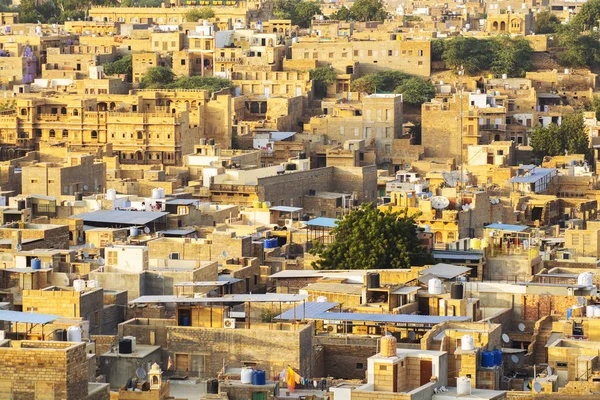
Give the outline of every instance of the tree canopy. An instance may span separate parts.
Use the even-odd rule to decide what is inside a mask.
[[[310,69],[310,78],[313,82],[315,93],[318,97],[322,97],[326,95],[327,91],[327,87],[331,84],[335,82],[336,77],[336,73],[332,68],[328,67],[318,67],[320,68]]]
[[[356,0],[353,4],[349,10],[350,17],[355,20],[364,22],[369,21],[382,21],[389,17],[382,0]]]
[[[571,154],[590,154],[589,142],[587,133],[584,124],[582,113],[574,113],[567,116],[562,119],[561,125],[551,124],[547,127],[538,126],[531,134],[531,142],[534,152],[542,156],[551,156],[564,155],[566,151]]]
[[[598,26],[598,20],[600,20],[600,0],[587,0],[580,9],[572,20],[572,24],[577,27],[579,31],[590,30],[594,27]],[[537,17],[536,22],[537,24]]]
[[[332,231],[335,238],[331,244],[326,246],[319,242],[315,242],[314,247],[310,250],[311,254],[320,256],[318,260],[313,263],[313,267],[324,270],[345,269],[383,269],[408,268],[412,265],[422,265],[429,262],[429,255],[421,245],[414,217],[407,215],[406,211],[392,212],[391,208],[384,212],[376,208],[373,204],[362,204],[359,209],[353,211],[342,219]]]
[[[506,74],[512,77],[520,77],[525,76],[526,72],[530,70],[532,65],[532,57],[533,51],[529,43],[526,39],[520,38],[512,39],[507,36],[499,36],[493,43],[494,48],[493,55],[494,53],[491,69],[495,74]]]
[[[140,88],[155,89],[200,89],[207,90],[212,93],[232,86],[232,81],[223,78],[198,76],[188,77],[180,77],[176,79],[172,71],[166,67],[152,67],[144,75],[140,84]]]
[[[321,11],[319,5],[313,2],[309,2],[294,0],[275,0],[273,4],[273,13],[276,18],[283,19],[291,19],[293,24],[297,25],[302,28],[309,28],[314,15],[320,15]]]
[[[205,20],[214,17],[215,13],[211,8],[207,7],[201,7],[197,8],[193,8],[186,12],[185,16],[186,22],[196,22],[199,20]]]
[[[420,105],[428,101],[435,96],[435,89],[431,81],[415,77],[410,77],[395,88],[394,93],[401,93],[403,96],[403,103],[410,105]]]
[[[105,75],[117,75],[124,74],[131,75],[132,71],[132,55],[125,55],[125,56],[111,63],[107,63],[103,64],[104,70]]]
[[[559,29],[560,25],[560,21],[550,10],[546,10],[540,12],[536,14],[535,19],[535,34],[546,34],[555,33]]]

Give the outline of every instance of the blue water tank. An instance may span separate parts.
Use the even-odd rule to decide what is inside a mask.
[[[188,316],[182,316],[181,320],[182,324],[182,326],[190,326],[190,317]]]
[[[277,247],[278,242],[277,239],[265,239],[264,244],[264,248],[269,249],[277,248]]]
[[[253,375],[252,376],[252,384],[255,385],[265,385],[266,383],[266,374],[264,370],[255,370]]]
[[[502,365],[502,352],[500,349],[496,349],[493,351],[494,357],[494,364],[498,366]]]
[[[494,353],[490,351],[484,351],[483,353],[482,351],[482,356],[481,363],[482,367],[490,368],[494,367],[494,361],[495,361],[494,357]]]
[[[570,308],[567,308],[566,313],[566,319],[569,320],[572,316],[572,308],[568,307]]]
[[[41,260],[38,258],[33,258],[31,262],[31,266],[32,270],[40,270],[42,266],[41,265]]]

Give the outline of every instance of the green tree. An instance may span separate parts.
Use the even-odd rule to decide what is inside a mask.
[[[14,100],[8,100],[4,102],[0,102],[0,112],[16,110],[16,100],[12,99]]]
[[[141,88],[163,88],[174,82],[174,75],[170,68],[164,67],[159,66],[148,69],[142,78],[140,85]]]
[[[111,63],[107,63],[103,64],[104,70],[105,75],[117,75],[124,74],[131,75],[132,71],[132,55],[125,55],[125,56]]]
[[[600,0],[587,0],[583,5],[580,10],[575,16],[572,22],[574,26],[576,26],[579,31],[590,30],[594,27],[598,27],[598,21],[600,18]],[[537,24],[537,18],[536,21]]]
[[[44,18],[39,12],[36,7],[36,2],[33,0],[22,0],[18,8],[19,12],[19,18],[20,22],[25,23],[35,23],[39,20]]]
[[[313,263],[313,268],[326,270],[343,269],[379,269],[408,268],[412,265],[422,265],[429,261],[429,256],[422,247],[418,236],[414,216],[408,216],[406,210],[399,212],[392,212],[390,208],[384,212],[376,208],[373,204],[362,204],[359,209],[353,211],[338,222],[336,227],[331,231],[335,238],[330,245],[326,246],[319,242],[315,242],[314,247],[310,250],[311,254],[318,255],[319,259]]]
[[[307,28],[311,26],[311,22],[314,16],[321,14],[321,10],[318,4],[311,2],[301,1],[297,1],[297,3],[295,6],[294,18],[292,20],[293,24],[297,25],[301,28]]]
[[[194,76],[192,77],[181,77],[169,84],[164,86],[165,88],[174,89],[199,89],[208,90],[210,93],[219,91],[223,89],[232,87],[232,81],[222,78],[214,77],[210,77]]]
[[[372,74],[368,74],[351,82],[351,91],[369,93],[369,94],[377,92],[392,92],[399,86],[412,76],[398,71],[381,71]]]
[[[580,34],[576,31],[570,28],[565,28],[558,36],[560,45],[562,49],[557,55],[557,60],[562,66],[569,67],[594,67],[600,60],[600,36],[595,32]]]
[[[435,39],[431,41],[431,61],[442,61],[442,58],[444,53],[446,49],[446,45],[447,41],[444,39]]]
[[[380,0],[356,0],[350,9],[350,13],[351,17],[355,20],[364,22],[369,21],[383,21],[388,18],[388,14],[382,1]]]
[[[347,21],[351,19],[351,13],[348,7],[342,6],[340,9],[331,15],[331,19],[334,20],[343,21]]]
[[[555,124],[552,124],[545,128],[540,126],[535,129],[531,135],[531,144],[534,151],[541,156],[549,156],[564,155],[566,151],[571,154],[584,154],[587,156],[591,155],[588,137],[584,124],[582,113],[573,113],[563,118],[560,126]]]
[[[196,22],[199,20],[204,20],[209,19],[214,17],[214,12],[211,8],[207,7],[200,7],[191,9],[185,13],[185,18],[187,22]]]
[[[493,46],[494,52],[491,68],[495,74],[506,74],[511,77],[524,77],[526,72],[530,70],[532,65],[532,59],[533,51],[529,43],[526,39],[520,38],[512,39],[508,36],[501,36],[495,39]]]
[[[550,10],[546,10],[539,13],[535,15],[535,34],[548,34],[555,33],[558,29],[560,25],[560,21]]]
[[[445,50],[442,58],[446,65],[456,70],[463,70],[468,74],[475,74],[488,69],[492,62],[494,54],[493,49],[489,40],[477,39],[469,37],[458,36],[447,41]]]
[[[327,87],[331,84],[335,82],[336,78],[336,73],[332,68],[328,67],[318,67],[320,68],[310,69],[310,78],[313,82],[315,93],[318,97],[324,97],[327,92]]]
[[[435,96],[435,89],[431,81],[416,77],[411,77],[406,80],[395,89],[394,93],[401,93],[403,96],[403,103],[410,105],[420,105],[428,101]]]
[[[350,88],[352,92],[366,93],[371,94],[376,92],[378,84],[376,74],[370,74],[359,78],[352,81]]]

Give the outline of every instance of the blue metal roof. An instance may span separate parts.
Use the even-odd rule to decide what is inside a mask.
[[[328,228],[332,228],[336,227],[336,222],[339,220],[334,218],[319,217],[309,221],[305,221],[304,224],[307,226],[311,226]]]
[[[4,310],[0,310],[0,321],[6,321],[20,323],[46,324],[62,317],[59,316],[46,314],[41,314],[29,312],[23,312]]]
[[[551,168],[536,168],[538,167],[533,168],[530,166],[522,166],[521,169],[525,169],[529,171],[529,175],[525,176],[516,176],[510,179],[510,183],[533,183],[556,171],[555,169]]]
[[[330,312],[325,312],[308,318],[312,319],[325,320],[350,321],[378,322],[383,323],[412,324],[438,324],[447,321],[469,321],[471,317],[445,316],[413,315],[405,314],[378,314],[356,313]]]
[[[529,228],[527,227],[529,226],[518,225],[506,224],[495,223],[487,225],[483,228],[486,229],[491,229],[516,232],[521,232]]]
[[[301,320],[307,318],[311,318],[315,316],[330,310],[340,304],[336,302],[307,302],[287,311],[274,318],[278,320]]]

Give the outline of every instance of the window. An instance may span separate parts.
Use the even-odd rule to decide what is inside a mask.
[[[42,130],[40,129],[36,129],[35,132],[35,136],[38,137],[42,137]]]
[[[380,371],[384,371],[387,370],[387,366],[385,365],[380,365],[379,368]]]
[[[359,51],[358,50],[354,50],[353,55],[354,53],[354,57],[358,57],[359,55]]]
[[[137,139],[142,139],[143,137],[143,133],[141,132],[137,132]]]
[[[572,237],[572,244],[576,246],[580,244],[580,235],[578,234],[573,234]]]
[[[69,134],[68,136],[68,129],[67,131],[66,129],[62,131],[62,137],[64,138],[68,138]]]
[[[95,323],[96,326],[100,325],[100,316],[99,311],[95,311],[94,319]]]
[[[388,50],[388,56],[392,56],[393,55],[393,51],[392,50]]]
[[[91,138],[93,139],[97,139],[98,137],[98,135],[97,130],[96,132],[95,130],[91,132]],[[114,138],[114,135],[113,136]]]
[[[170,253],[168,258],[172,260],[179,260],[180,258],[180,253],[176,252],[171,252],[173,253]]]
[[[117,265],[118,263],[118,252],[116,251],[111,251],[109,252],[108,253],[108,265]]]
[[[372,50],[368,50],[368,55],[370,58],[373,54],[373,51]]]
[[[423,50],[418,50],[418,56],[423,56]]]
[[[356,369],[362,369],[364,368],[364,364],[362,363],[356,363]]]
[[[184,59],[181,60],[181,65],[184,66],[186,65],[186,60]]]
[[[331,51],[328,55],[331,60],[334,56],[334,53],[332,52]]]
[[[585,246],[589,246],[591,243],[591,236],[588,234],[583,234],[583,245]]]
[[[55,132],[52,128],[49,132],[49,137],[54,138],[55,136]]]

